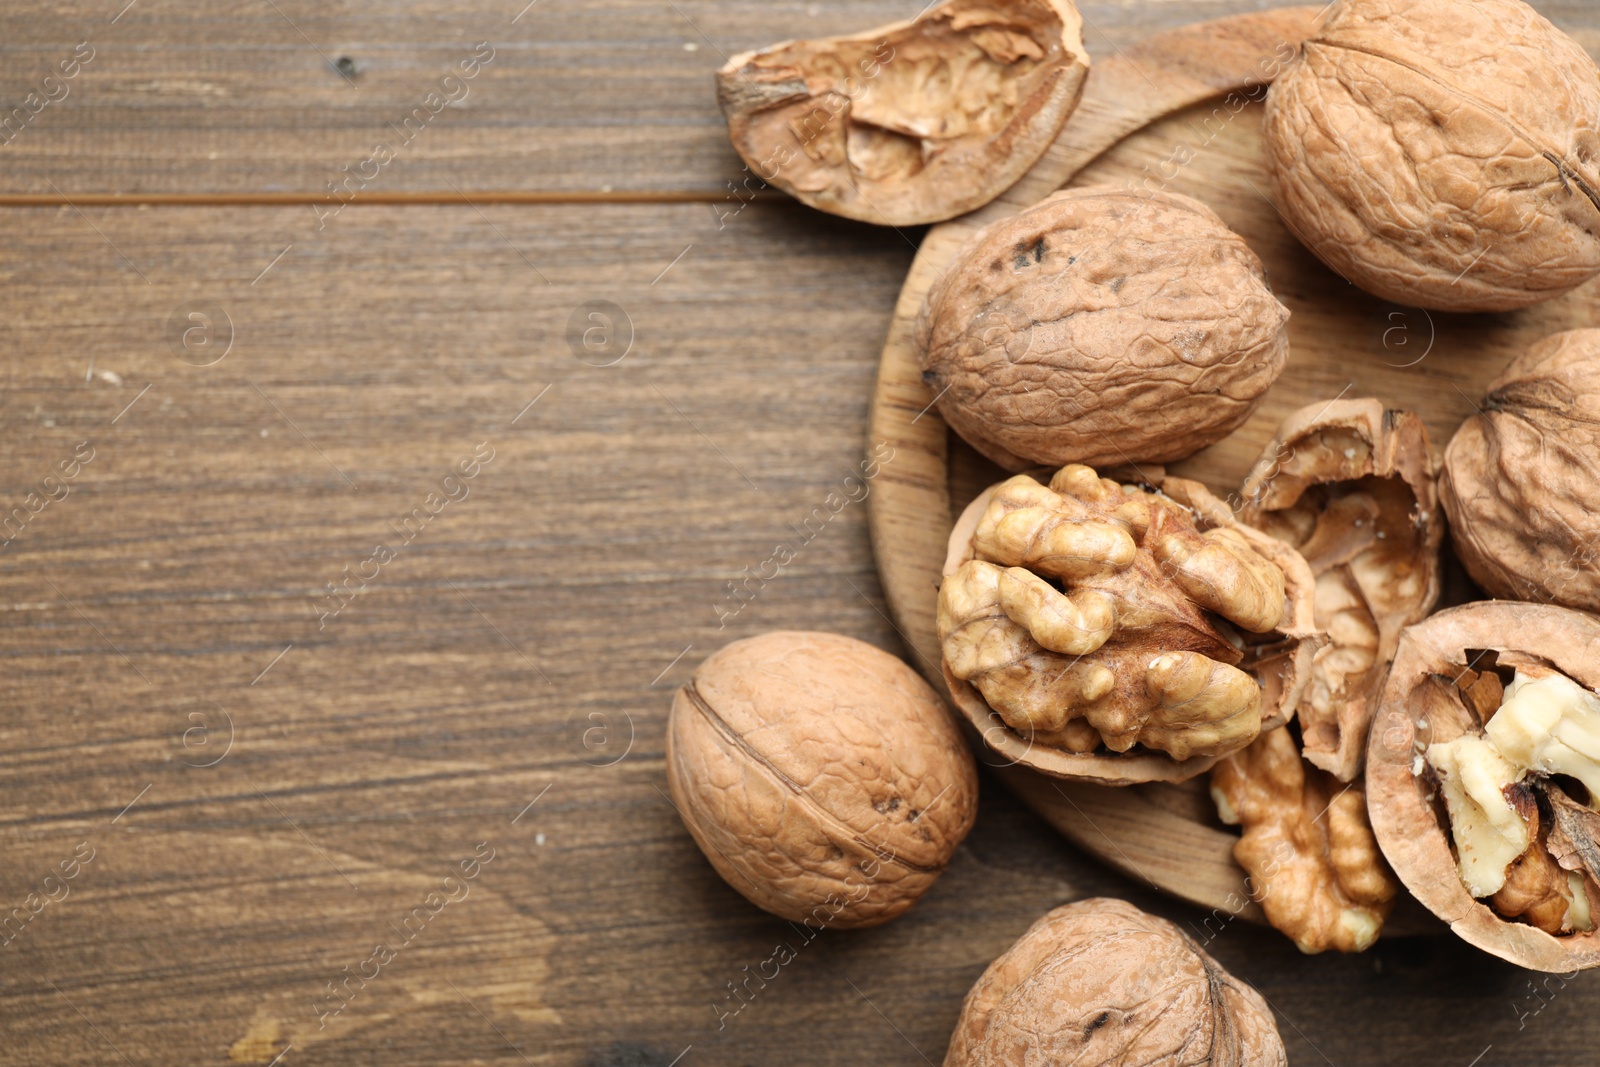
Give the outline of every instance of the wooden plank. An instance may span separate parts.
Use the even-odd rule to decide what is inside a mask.
[[[65,0],[59,4],[0,12],[0,117],[25,104],[30,93],[58,95],[0,148],[0,196],[294,196],[319,201],[352,171],[371,180],[350,185],[360,199],[517,193],[616,196],[671,192],[724,202],[742,171],[715,105],[711,75],[727,55],[787,38],[852,32],[917,14],[925,0],[540,0],[523,11],[523,0],[419,0],[382,6],[282,0],[259,4],[167,4],[118,0]],[[1263,6],[1256,0],[1121,0],[1083,5],[1088,48],[1100,60],[1159,30]],[[479,41],[489,41],[494,56],[476,77],[440,94],[460,98],[407,129],[403,124]],[[1536,0],[1535,6],[1600,55],[1600,13],[1589,0]],[[44,86],[82,41],[93,51],[74,78]],[[380,144],[394,150],[391,162],[366,164]],[[349,77],[337,68],[341,58],[355,64]]]
[[[725,587],[801,522],[862,455],[876,357],[911,250],[888,235],[775,203],[752,207],[719,232],[705,207],[356,207],[259,276],[303,219],[301,208],[7,209],[0,306],[10,336],[0,355],[0,497],[8,513],[86,439],[95,455],[0,553],[0,647],[11,683],[0,735],[0,903],[15,908],[85,842],[94,856],[0,951],[0,1058],[13,1063],[170,1065],[221,1062],[307,1064],[701,1065],[938,1062],[966,990],[985,965],[1049,907],[1088,894],[1116,894],[1182,923],[1273,1001],[1294,1062],[1468,1063],[1492,1042],[1503,1063],[1578,1063],[1593,1046],[1598,989],[1591,974],[1569,983],[1536,1017],[1524,974],[1446,939],[1384,944],[1361,959],[1304,958],[1275,932],[1218,922],[1076,852],[986,775],[978,826],[925,902],[882,930],[821,935],[737,1007],[728,992],[797,935],[719,882],[663,797],[662,741],[670,691],[720,641],[781,626],[837,629],[893,649],[859,505],[834,516],[787,570],[719,630]],[[495,456],[345,610],[318,630],[319,589],[368,557],[482,440]],[[574,307],[612,299],[633,318],[635,350],[609,368],[576,359],[564,336]],[[179,361],[165,333],[175,306],[210,300],[232,318],[235,347],[208,368]],[[320,1000],[348,967],[378,973],[318,1030]],[[496,852],[470,883],[443,883],[482,841]],[[405,945],[387,963],[370,963],[377,943]],[[458,896],[421,922],[431,892]]]

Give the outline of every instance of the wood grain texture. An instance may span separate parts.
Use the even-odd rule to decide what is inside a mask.
[[[1111,893],[1182,923],[1273,1002],[1294,1063],[1469,1064],[1585,1062],[1596,1039],[1593,975],[1536,999],[1522,973],[1444,937],[1387,942],[1361,958],[1303,957],[1272,931],[1216,920],[1076,850],[985,772],[979,824],[928,898],[888,928],[816,939],[766,985],[750,977],[793,930],[748,905],[713,874],[665,799],[661,746],[670,692],[720,642],[779,627],[830,628],[903,652],[877,583],[863,507],[845,507],[734,617],[727,587],[789,540],[862,457],[877,356],[914,249],[908,240],[766,200],[720,220],[706,204],[351,207],[319,231],[308,207],[1,208],[0,501],[8,514],[84,439],[96,456],[0,553],[0,650],[9,681],[0,734],[0,919],[86,841],[95,857],[0,950],[0,1064],[336,1064],[632,1067],[938,1063],[965,993],[984,966],[1048,908],[1088,894]],[[13,95],[90,32],[111,49],[125,23],[144,35],[97,57],[61,108],[0,153],[6,189],[211,192],[314,188],[365,143],[413,82],[360,115],[317,97],[332,75],[268,5],[139,3],[101,35],[120,3],[0,11],[0,68]],[[569,34],[523,37],[543,92],[502,104],[507,125],[429,171],[420,154],[395,163],[396,190],[542,189],[716,198],[733,162],[706,89],[715,59],[687,51],[671,5],[539,0]],[[276,3],[330,46],[377,46],[421,75],[454,49],[454,7]],[[676,3],[726,49],[808,30],[857,28],[874,3]],[[317,593],[371,556],[477,442],[496,456],[338,617],[319,630]],[[482,841],[496,858],[319,1031],[316,998],[401,929]],[[1162,26],[1257,5],[1182,1],[1088,6],[1098,56]],[[609,368],[578,360],[565,337],[574,310],[609,299],[632,318],[634,349]],[[180,362],[168,331],[174,309],[218,305],[234,323],[235,347],[210,368]],[[237,78],[228,97],[153,82]],[[748,1002],[725,1023],[730,982],[749,982]]]
[[[1217,444],[1169,468],[1229,499],[1284,418],[1301,407],[1341,395],[1372,396],[1422,414],[1441,449],[1509,358],[1550,333],[1592,324],[1600,313],[1600,282],[1520,313],[1492,316],[1454,316],[1392,306],[1358,291],[1306,253],[1271,203],[1261,144],[1261,107],[1237,96],[1232,107],[1194,100],[1241,87],[1285,40],[1294,45],[1315,7],[1199,24],[1105,61],[1086,92],[1085,108],[1096,120],[1075,134],[1071,125],[1058,141],[1064,148],[1021,183],[1041,192],[1053,183],[1165,189],[1204,200],[1260,254],[1277,295],[1292,309],[1290,365],[1246,424]],[[935,626],[936,591],[954,516],[983,488],[1006,476],[954,438],[939,418],[910,340],[914,319],[929,286],[955,254],[984,225],[1023,207],[1013,200],[930,230],[899,299],[883,356],[872,421],[874,438],[892,441],[908,462],[887,472],[872,509],[874,545],[891,611],[933,685],[943,685]],[[1080,783],[1032,781],[1036,772],[1007,765],[1001,774],[1026,801],[1076,843],[1123,871],[1209,908],[1259,921],[1263,915],[1248,900],[1244,873],[1231,859],[1235,835],[1218,822],[1205,799],[1205,776],[1180,786],[1151,784],[1122,790]],[[1146,47],[1191,58],[1166,88],[1140,97],[1123,88]],[[1392,934],[1432,929],[1432,921],[1408,900],[1387,927]]]
[[[1049,907],[1090,893],[1114,894],[1177,920],[1272,1000],[1295,1062],[1469,1062],[1491,1041],[1523,1063],[1571,1063],[1588,1053],[1597,986],[1584,975],[1518,1031],[1527,975],[1442,938],[1391,944],[1359,959],[1304,958],[1275,932],[1219,920],[1116,873],[1064,842],[985,774],[978,826],[926,900],[888,928],[815,939],[732,1016],[727,983],[746,981],[793,931],[745,903],[706,864],[663,795],[662,735],[671,691],[720,642],[778,627],[830,628],[898,649],[875,578],[862,507],[833,516],[793,563],[719,630],[728,585],[794,532],[861,458],[878,347],[912,252],[904,243],[788,205],[755,205],[720,233],[702,206],[618,208],[360,208],[250,285],[302,218],[299,209],[8,209],[0,303],[10,342],[0,354],[0,499],[12,506],[81,440],[94,442],[95,459],[0,552],[0,645],[11,686],[0,728],[0,899],[9,914],[83,841],[96,857],[0,951],[0,1062],[51,1065],[234,1063],[341,1064],[649,1065],[692,1064],[937,1063],[966,991],[985,965]],[[354,603],[319,631],[316,594],[384,540],[478,441],[496,456]],[[329,982],[363,966],[481,841],[498,851],[461,900],[447,905],[320,1031],[315,1009]],[[572,308],[599,297],[626,307],[637,329],[636,351],[610,368],[578,361],[563,337]],[[212,299],[234,319],[236,348],[206,369],[179,362],[163,333],[174,305]],[[553,279],[542,284],[496,228]],[[696,247],[652,287],[650,281],[692,240]]]
[[[317,200],[384,142],[398,151],[362,194],[370,199],[419,193],[435,195],[534,192],[638,194],[671,190],[722,202],[735,196],[726,183],[745,177],[713,98],[712,73],[729,55],[787,38],[840,34],[916,15],[926,0],[539,0],[524,11],[525,0],[415,0],[385,4],[283,0],[245,4],[140,0],[124,11],[127,0],[65,0],[56,4],[0,10],[0,116],[18,106],[83,41],[96,50],[59,102],[47,105],[0,153],[0,195],[290,194]],[[1116,0],[1082,5],[1087,46],[1097,61],[1165,29],[1265,6],[1260,0]],[[490,41],[496,55],[459,102],[444,108],[406,145],[394,131],[476,41]],[[1589,0],[1540,0],[1534,5],[1600,55],[1600,19]],[[356,64],[348,79],[334,65],[343,57]]]

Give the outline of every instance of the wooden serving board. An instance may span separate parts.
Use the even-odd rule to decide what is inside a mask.
[[[1441,449],[1481,397],[1487,382],[1530,343],[1553,332],[1600,323],[1600,283],[1522,312],[1498,315],[1448,315],[1389,305],[1345,283],[1301,246],[1273,206],[1261,140],[1263,84],[1313,28],[1319,8],[1295,7],[1210,21],[1159,35],[1094,65],[1079,109],[1045,157],[1011,190],[983,209],[928,231],[903,287],[885,346],[872,405],[871,439],[895,448],[870,499],[873,549],[892,614],[923,675],[943,691],[935,624],[936,593],[954,516],[983,488],[1006,476],[947,429],[922,381],[911,330],[927,289],[960,247],[984,225],[1016,213],[1062,187],[1102,183],[1176,191],[1207,202],[1262,258],[1275,294],[1291,309],[1291,356],[1286,370],[1249,421],[1231,436],[1168,470],[1203,482],[1220,495],[1235,491],[1285,415],[1307,404],[1340,396],[1372,396],[1421,414]],[[986,760],[1021,798],[1076,844],[1130,875],[1191,902],[1259,922],[1264,916],[1246,897],[1243,871],[1231,859],[1236,835],[1216,819],[1203,776],[1181,786],[1153,784],[1120,789],[1058,780],[1006,762],[980,745],[979,758]],[[1414,932],[1437,925],[1413,901],[1405,900],[1388,922],[1388,933]]]

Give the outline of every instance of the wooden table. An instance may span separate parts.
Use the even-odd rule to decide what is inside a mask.
[[[1206,918],[1081,856],[986,777],[979,825],[923,904],[886,929],[821,935],[773,978],[740,986],[794,931],[745,903],[704,863],[664,794],[663,725],[671,691],[721,642],[773,628],[832,628],[899,650],[875,578],[862,505],[847,506],[747,605],[728,590],[851,472],[864,448],[868,397],[891,306],[920,235],[844,223],[740,186],[709,81],[724,55],[788,36],[833,34],[915,14],[922,0],[570,0],[360,3],[72,0],[0,12],[0,131],[0,318],[5,330],[0,398],[0,641],[10,682],[0,724],[0,918],[0,1015],[0,1064],[533,1064],[640,1065],[937,1063],[966,990],[985,965],[1051,905],[1111,893],[1200,929]],[[1210,941],[1215,955],[1271,999],[1294,1063],[1568,1064],[1593,1061],[1600,978],[1538,979],[1447,938],[1387,941],[1363,956],[1302,958],[1281,935],[1239,921]],[[1244,0],[1089,3],[1090,48],[1104,56],[1154,30],[1264,5]],[[1543,0],[1536,6],[1600,53],[1600,15],[1588,0]]]

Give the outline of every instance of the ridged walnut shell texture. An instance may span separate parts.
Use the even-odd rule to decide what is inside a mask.
[[[1327,265],[1367,291],[1401,304],[1458,312],[1511,310],[1562,294],[1600,273],[1600,73],[1584,49],[1519,0],[1341,0],[1268,93],[1264,131],[1278,204],[1294,231]]]
[[[1472,603],[1440,612],[1404,631],[1370,735],[1365,783],[1372,826],[1387,861],[1408,890],[1465,941],[1500,958],[1534,970],[1559,972],[1600,966],[1600,931],[1555,936],[1526,923],[1504,920],[1487,905],[1473,898],[1462,881],[1452,849],[1448,821],[1434,795],[1438,787],[1429,776],[1416,774],[1416,761],[1432,743],[1444,743],[1478,727],[1478,717],[1455,695],[1453,681],[1485,651],[1540,659],[1586,688],[1600,687],[1600,619],[1562,607],[1506,601]]]
[[[978,788],[974,760],[951,713],[927,683],[899,659],[861,641],[821,632],[774,632],[732,643],[706,659],[674,700],[667,736],[668,777],[674,802],[701,850],[726,881],[758,907],[813,928],[860,928],[884,923],[907,910],[936,879],[974,823]]]
[[[915,19],[850,36],[786,42],[733,57],[717,74],[718,96],[733,144],[755,175],[816,209],[868,222],[900,226],[942,221],[981,207],[1015,183],[1045,152],[1077,105],[1089,69],[1080,16],[1070,0],[948,0]]]
[[[1139,193],[1108,186],[1088,186],[1058,193],[978,234],[931,288],[919,317],[915,339],[927,385],[947,423],[989,459],[1014,472],[1039,464],[1104,466],[1178,460],[1214,443],[1244,422],[1284,367],[1288,352],[1287,310],[1271,295],[1259,257],[1208,208],[1194,199],[1170,193]]]
[[[1490,384],[1479,413],[1466,419],[1447,447],[1441,493],[1457,554],[1473,579],[1493,596],[1556,603],[1600,613],[1600,328],[1559,333],[1534,345]]]
[[[966,998],[943,1067],[1019,1067],[1036,1064],[1069,1064],[1094,1067],[1137,1064],[1146,1067],[1273,1067],[1288,1062],[1270,1008],[1255,990],[1228,973],[1174,925],[1118,900],[1095,897],[1057,908],[1038,921],[984,972]]]
[[[1402,629],[1428,616],[1440,594],[1440,549],[1445,527],[1438,497],[1439,460],[1420,415],[1386,408],[1380,400],[1363,398],[1312,404],[1288,416],[1244,482],[1239,520],[1286,542],[1304,556],[1316,577],[1316,624],[1331,636],[1313,661],[1310,681],[1297,710],[1305,759],[1347,783],[1357,778],[1365,756],[1367,731]]]

